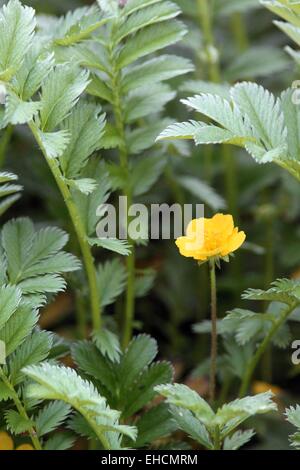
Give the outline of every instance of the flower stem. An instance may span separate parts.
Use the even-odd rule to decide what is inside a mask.
[[[5,385],[9,388],[11,395],[13,401],[19,413],[24,419],[29,421],[30,419],[27,414],[26,410],[22,404],[16,391],[14,387],[9,380],[3,371],[1,367],[0,369],[0,376]],[[31,427],[28,431],[29,434],[33,445],[36,451],[37,450],[42,450],[42,447],[34,427]]]
[[[279,318],[273,325],[267,336],[264,339],[259,346],[247,367],[242,381],[239,393],[239,397],[243,397],[247,392],[249,388],[250,382],[257,365],[262,356],[265,352],[269,345],[272,339],[279,329],[284,323],[288,317],[298,305],[298,303],[294,303],[283,310]]]
[[[73,200],[70,190],[64,180],[57,162],[55,159],[49,158],[41,140],[36,127],[32,121],[29,125],[31,131],[43,154],[46,160],[64,200],[74,227],[78,240],[83,258],[84,263],[89,285],[93,329],[98,331],[101,327],[101,308],[100,295],[97,283],[96,271],[93,257],[91,249],[83,222],[79,212]]]
[[[209,263],[210,274],[211,292],[211,320],[212,324],[211,335],[211,353],[210,372],[209,395],[211,404],[213,404],[215,400],[216,379],[217,361],[217,299],[216,280],[215,263],[213,259]]]

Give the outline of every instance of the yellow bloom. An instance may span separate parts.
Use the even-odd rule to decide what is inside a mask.
[[[192,220],[187,227],[186,236],[180,237],[176,240],[176,244],[182,256],[195,258],[193,259],[203,262],[213,258],[224,258],[239,248],[244,243],[246,236],[243,231],[239,232],[237,227],[234,227],[234,222],[231,215],[217,214],[210,218],[201,218]]]
[[[14,445],[13,441],[9,435],[5,432],[0,432],[0,451],[8,450],[12,450],[14,449]]]
[[[14,444],[12,438],[5,432],[0,432],[0,451],[9,450],[11,451],[14,450]],[[18,450],[34,450],[34,448],[29,444],[22,444],[15,449]]]
[[[31,451],[35,449],[29,444],[23,444],[19,446],[15,449],[18,451]]]

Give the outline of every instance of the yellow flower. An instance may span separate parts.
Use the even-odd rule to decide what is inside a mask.
[[[18,451],[31,451],[35,449],[29,444],[23,444],[19,446],[15,449]]]
[[[176,244],[182,256],[195,258],[193,259],[203,262],[213,258],[225,258],[230,254],[235,251],[244,243],[246,236],[243,231],[239,232],[237,227],[234,227],[234,222],[231,215],[217,214],[210,218],[201,218],[192,220],[187,227],[186,236],[180,237],[176,240]]]
[[[5,450],[11,451],[14,450],[14,444],[12,438],[5,432],[0,432],[0,451]],[[15,449],[18,450],[22,450],[20,451],[27,450],[34,450],[34,448],[29,444],[22,444]]]
[[[13,441],[9,435],[5,432],[0,432],[0,451],[8,450],[12,450],[14,449],[14,445]]]

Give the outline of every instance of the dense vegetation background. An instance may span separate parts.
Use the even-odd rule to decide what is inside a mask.
[[[273,164],[259,165],[240,148],[216,146],[196,146],[183,140],[178,146],[170,144],[164,147],[164,165],[156,182],[149,191],[136,198],[142,202],[195,203],[204,202],[207,216],[220,212],[233,214],[236,222],[247,234],[247,243],[229,264],[223,265],[218,275],[219,317],[237,307],[246,309],[254,306],[252,300],[241,300],[242,291],[249,288],[267,288],[277,277],[300,279],[300,184],[290,175]],[[195,70],[172,80],[172,88],[177,93],[162,112],[161,120],[167,115],[172,123],[189,119],[192,115],[179,100],[214,86],[220,90],[223,83],[233,84],[243,80],[254,80],[270,90],[276,95],[290,86],[299,76],[298,68],[284,48],[288,43],[287,37],[272,24],[274,16],[254,0],[233,1],[215,0],[212,19],[213,39],[205,28],[198,1],[193,0],[174,0],[184,12],[181,18],[189,31],[180,42],[170,48],[171,52],[191,60],[195,65]],[[146,295],[140,295],[136,300],[134,331],[148,333],[159,341],[159,358],[169,360],[174,364],[176,381],[184,382],[205,396],[208,390],[207,376],[209,351],[209,337],[204,320],[210,319],[209,280],[206,266],[201,267],[180,256],[173,241],[150,241],[149,245],[137,247],[137,266],[147,277]],[[18,126],[5,130],[0,137],[0,168],[16,173],[23,188],[22,196],[3,217],[3,223],[13,217],[28,216],[38,223],[54,224],[72,233],[62,198],[44,159],[26,128]],[[291,340],[300,338],[300,323],[292,322],[292,334],[283,339],[283,348],[270,347],[256,372],[252,388],[253,393],[273,389],[280,409],[300,402],[300,367],[291,364]],[[40,327],[56,332],[68,340],[79,336],[76,293],[81,289],[77,286],[57,296],[41,313]],[[288,437],[293,427],[278,414],[257,417],[251,425],[257,432],[257,437],[248,445],[252,448],[267,449],[289,448]],[[42,15],[59,15],[92,2],[71,0],[29,1],[25,3],[32,6]],[[233,369],[242,368],[246,347],[228,344],[220,348],[220,361],[229,361]],[[114,330],[118,322],[122,323],[122,296],[106,309],[106,323]],[[238,385],[237,377],[232,376],[220,383],[221,400],[225,401],[235,398]],[[214,72],[210,62],[213,54],[218,54],[218,70]],[[110,257],[109,253],[99,249],[97,256],[99,261]],[[71,239],[68,246],[69,251],[77,251],[76,243]],[[105,154],[109,159],[114,150],[107,150]],[[72,364],[68,355],[64,362]],[[158,150],[153,146],[154,157]]]

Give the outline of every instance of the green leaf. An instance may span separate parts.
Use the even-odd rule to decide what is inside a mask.
[[[111,185],[108,174],[104,165],[95,160],[89,162],[80,174],[80,177],[85,178],[91,178],[97,181],[97,187],[91,194],[87,195],[81,193],[77,190],[72,190],[72,195],[79,211],[88,235],[93,236],[95,232],[97,223],[102,214],[99,215],[99,207],[101,208],[107,201],[110,195]]]
[[[12,399],[12,392],[10,388],[3,382],[0,382],[0,403],[3,401],[7,401],[11,399]]]
[[[101,140],[104,133],[105,119],[105,115],[101,113],[101,107],[86,103],[80,102],[74,109],[68,118],[63,122],[62,127],[72,136],[66,149],[60,158],[60,162],[64,175],[68,178],[73,178],[77,177],[81,170],[85,165],[90,155],[101,147]]]
[[[7,4],[2,7],[0,14],[0,79],[4,81],[10,81],[13,76],[21,66],[25,55],[32,43],[34,31],[36,24],[34,15],[35,13],[33,9],[27,6],[22,6],[18,0],[10,0]]]
[[[19,97],[24,101],[30,100],[34,94],[38,91],[42,83],[54,66],[54,53],[44,53],[39,45],[35,44],[26,55],[22,66],[18,71],[13,80],[13,87],[16,91]]]
[[[118,258],[111,260],[99,265],[97,271],[97,282],[99,290],[102,294],[101,303],[102,306],[106,306],[112,304],[116,299],[125,289],[127,275],[125,266],[121,262]]]
[[[300,406],[298,405],[295,407],[291,407],[287,409],[286,408],[286,413],[285,413],[287,421],[288,421],[298,429],[298,432],[294,433],[294,434],[289,436],[291,444],[291,445],[297,449],[300,449]]]
[[[149,269],[139,270],[135,279],[135,297],[137,298],[141,298],[147,295],[148,293],[152,288],[153,287],[156,276],[156,271],[150,268]]]
[[[237,80],[242,80],[254,77],[262,77],[271,75],[282,71],[288,67],[289,63],[284,52],[274,47],[263,46],[257,47],[257,46],[247,50],[236,58],[233,61],[225,71],[225,76],[226,80],[233,82]]]
[[[20,124],[24,124],[31,121],[37,114],[41,106],[39,102],[27,101],[29,102],[22,101],[17,95],[12,92],[7,94],[5,110],[4,119],[5,125],[11,124],[16,125]]]
[[[21,434],[29,430],[33,427],[34,423],[30,420],[25,418],[22,416],[17,412],[13,410],[9,410],[4,413],[7,428],[11,431],[10,432],[16,435]]]
[[[27,367],[24,371],[35,383],[29,385],[27,389],[28,396],[33,398],[55,400],[60,400],[70,405],[80,413],[92,427],[104,448],[111,450],[116,450],[121,448],[120,441],[121,434],[128,435],[133,441],[136,437],[136,430],[134,427],[118,424],[119,412],[113,410],[106,404],[106,400],[97,392],[93,385],[77,375],[75,371],[69,368],[45,364],[38,366],[33,366]]]
[[[123,13],[126,16],[141,10],[145,8],[160,2],[163,0],[131,0],[126,3],[126,4],[124,8]],[[101,2],[102,0],[100,0],[100,5],[101,7]],[[103,0],[105,1],[110,1],[108,0]]]
[[[221,430],[221,435],[225,436],[251,416],[258,414],[263,414],[272,411],[277,411],[277,404],[272,400],[273,394],[270,392],[260,393],[254,396],[238,399],[226,404],[219,408],[213,421],[213,423],[219,426]]]
[[[299,304],[300,298],[300,285],[299,281],[295,280],[283,279],[278,279],[271,284],[271,288],[267,290],[251,289],[246,290],[242,296],[243,299],[255,300],[270,301],[275,301],[285,303],[292,306],[295,302]]]
[[[187,409],[171,405],[170,410],[175,421],[177,426],[183,431],[191,438],[199,443],[205,447],[211,450],[213,449],[213,444],[211,440],[208,432],[203,424],[197,419],[193,416],[192,412]]]
[[[147,335],[143,334],[136,337],[132,340],[121,359],[118,372],[119,381],[123,389],[126,389],[131,386],[133,381],[142,373],[143,369],[153,361],[157,354],[157,344],[154,339]]]
[[[34,419],[35,424],[35,428],[39,437],[43,436],[55,430],[62,425],[71,412],[71,406],[62,402],[58,401],[54,401],[49,404],[40,410],[38,414]]]
[[[192,411],[199,420],[207,426],[209,426],[215,415],[211,407],[199,394],[183,384],[169,384],[167,385],[161,385],[156,387],[155,390],[162,395],[167,398],[167,403]]]
[[[7,357],[16,350],[31,333],[38,320],[38,316],[36,310],[34,310],[30,304],[22,303],[17,309],[15,313],[14,313],[0,330],[0,340],[4,342],[6,346],[6,351]]]
[[[117,335],[106,329],[103,328],[99,331],[94,331],[92,335],[92,339],[94,343],[101,353],[104,356],[108,357],[110,361],[118,363],[120,359],[121,351],[120,343]]]
[[[193,121],[191,121],[173,124],[169,126],[162,132],[161,132],[157,138],[157,141],[163,140],[184,139],[194,139],[197,132],[203,128],[204,124],[199,122]]]
[[[57,275],[51,274],[47,274],[42,277],[35,277],[23,280],[18,284],[23,293],[26,294],[45,293],[43,292],[52,293],[57,293],[65,290],[66,286],[65,280],[61,277]]]
[[[175,431],[177,427],[172,417],[168,408],[165,404],[161,404],[154,407],[144,413],[139,419],[136,424],[138,432],[138,437],[135,443],[135,448],[139,448],[144,447],[149,444],[153,444],[157,439],[165,438]]]
[[[73,434],[65,432],[57,432],[52,436],[45,442],[44,446],[44,450],[67,450],[71,448],[74,445],[75,441],[75,437]]]
[[[159,24],[150,26],[144,30],[141,31],[127,41],[125,46],[122,48],[117,61],[119,69],[127,66],[138,59],[177,42],[186,34],[186,30],[184,26],[181,22],[174,20],[174,21],[161,25]]]
[[[21,293],[20,289],[14,286],[9,285],[7,286],[2,286],[0,289],[0,330],[9,319],[16,311],[21,301]]]
[[[69,187],[74,188],[81,192],[83,194],[88,196],[89,195],[94,192],[97,187],[97,183],[96,180],[89,178],[82,178],[80,179],[75,179],[77,180],[69,179],[65,179],[65,180]]]
[[[91,238],[91,237],[88,239],[91,246],[97,246],[114,252],[120,254],[124,256],[128,256],[130,252],[130,246],[127,240],[122,240],[111,238]]]
[[[56,66],[48,76],[42,87],[41,100],[41,109],[40,113],[41,123],[41,130],[44,132],[51,132],[65,119],[70,111],[76,104],[80,96],[87,86],[88,84],[88,72],[84,70],[81,70],[75,66],[71,66],[68,64],[63,64],[65,65]]]
[[[149,191],[159,178],[166,164],[166,160],[162,156],[153,157],[143,158],[135,162],[131,169],[129,173],[129,183],[135,196],[139,196]]]
[[[131,92],[125,101],[124,110],[124,119],[126,123],[131,123],[154,113],[158,113],[162,111],[166,104],[176,96],[176,93],[172,91],[168,85],[164,84],[157,84],[152,86],[150,91],[148,87],[141,87]]]
[[[72,357],[74,361],[82,371],[98,380],[102,384],[106,387],[108,391],[112,392],[115,388],[116,385],[114,372],[109,361],[107,361],[96,346],[90,342],[84,341],[80,341],[72,346]]]
[[[107,22],[109,18],[103,16],[100,11],[95,5],[90,7],[83,7],[67,13],[65,17],[60,18],[54,31],[53,34],[55,38],[55,44],[62,46],[69,46],[80,42],[90,37],[94,31],[96,31],[99,27]]]
[[[52,339],[50,333],[43,331],[37,331],[27,338],[23,343],[10,357],[8,363],[9,371],[10,375],[10,379],[13,384],[18,384],[24,377],[22,373],[21,374],[21,369],[29,365],[37,364],[42,361],[46,359],[50,351],[52,343]]]
[[[215,190],[206,183],[194,177],[190,176],[183,176],[176,179],[179,183],[179,184],[192,194],[198,198],[198,202],[202,202],[206,204],[216,211],[225,208],[226,204],[223,198],[216,193]]]
[[[176,4],[169,1],[165,1],[158,4],[152,5],[144,9],[132,14],[128,17],[125,20],[114,36],[114,40],[118,43],[128,36],[146,27],[151,25],[169,20],[176,17],[180,14],[180,10]]]
[[[143,371],[138,378],[136,383],[129,395],[125,394],[123,398],[123,405],[124,409],[122,415],[124,419],[126,419],[132,416],[152,401],[156,394],[155,386],[171,382],[173,378],[173,370],[171,364],[167,362],[155,362]]]
[[[37,131],[42,144],[44,148],[48,158],[53,159],[61,156],[65,150],[70,140],[70,134],[65,130],[54,132],[43,132],[38,129]]]
[[[243,446],[250,441],[255,434],[254,430],[250,429],[252,430],[242,431],[238,431],[231,435],[233,436],[227,436],[224,441],[223,451],[224,450],[236,450]]]
[[[132,67],[125,70],[122,80],[122,90],[125,95],[132,90],[136,90],[137,88],[155,84],[187,73],[194,70],[192,62],[187,59],[173,55],[161,55],[160,57],[154,58]]]
[[[262,87],[254,83],[249,83],[245,82],[234,86],[232,90],[232,97],[242,113],[246,115],[251,123],[253,128],[255,131],[255,137],[263,142],[265,146],[268,150],[279,147],[286,141],[287,131],[284,122],[284,116],[281,110],[280,101],[273,96],[273,95]]]

